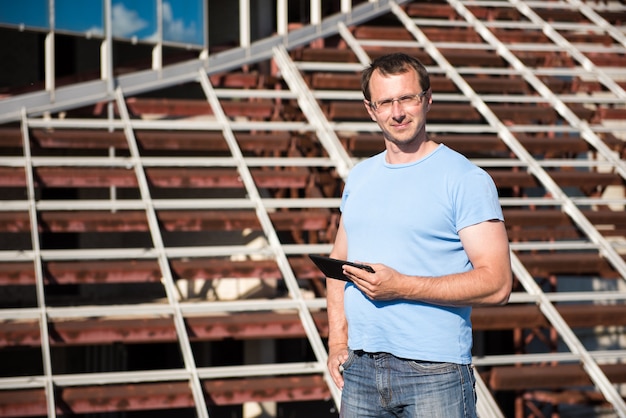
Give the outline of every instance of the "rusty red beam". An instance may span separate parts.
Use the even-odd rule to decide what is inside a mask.
[[[435,120],[477,121],[481,120],[480,114],[469,104],[461,104],[448,103],[437,106],[433,106],[429,112],[429,120]],[[327,106],[327,115],[330,120],[368,120],[369,116],[362,102],[350,101],[337,101],[330,102]]]
[[[50,345],[57,346],[93,344],[91,345],[106,345],[114,343],[144,343],[177,342],[177,335],[172,318],[160,317],[145,317],[143,318],[94,318],[55,320],[49,322]],[[297,313],[279,313],[269,312],[247,313],[236,313],[201,317],[196,315],[185,319],[191,341],[217,341],[229,338],[241,340],[267,338],[303,338],[306,334]],[[36,346],[40,345],[39,331],[37,321],[29,320],[1,322],[0,347]],[[320,311],[311,313],[321,335],[326,336],[328,332],[326,316],[325,312]]]
[[[96,345],[118,343],[175,342],[177,337],[172,318],[163,317],[119,318],[111,317],[103,318],[55,319],[49,321],[50,344],[54,346],[91,344]],[[297,312],[242,312],[205,316],[192,316],[185,319],[191,341],[216,341],[230,338],[239,340],[269,338],[304,338],[305,333]],[[483,307],[473,309],[472,321],[476,331],[546,328],[551,326],[536,305],[508,305],[500,307]],[[582,328],[598,326],[626,326],[626,305],[606,305],[570,304],[557,306],[558,311],[572,328]],[[34,320],[0,322],[0,347],[40,346],[38,321]],[[324,337],[328,334],[326,311],[318,311],[311,312],[319,333]]]
[[[193,116],[212,115],[213,111],[207,100],[183,99],[159,98],[130,98],[125,102],[129,110],[133,115],[152,114],[158,114],[183,117]],[[278,104],[273,99],[258,99],[253,101],[241,100],[220,100],[220,103],[226,115],[230,117],[243,116],[258,119],[270,119],[277,109]]]
[[[413,17],[425,17],[445,19],[450,19],[451,20],[458,16],[457,12],[449,4],[417,3],[410,3],[410,4],[402,6],[406,11],[406,13]]]
[[[591,386],[593,383],[581,364],[557,364],[555,365],[547,365],[505,366],[495,367],[485,374],[489,387],[493,390],[524,390],[537,388],[552,389],[571,388],[579,386]],[[626,364],[601,364],[600,367],[610,381],[615,384],[626,383]]]
[[[34,172],[39,187],[137,187],[136,177],[133,170],[118,168],[37,167]],[[147,168],[146,173],[149,181],[157,187],[170,188],[219,188],[223,187],[242,188],[243,184],[236,169],[192,168]],[[295,167],[288,170],[272,170],[252,169],[252,175],[258,187],[271,188],[306,188],[310,183],[310,173],[308,169]],[[623,185],[623,181],[618,174],[592,171],[562,170],[547,173],[561,186],[567,186],[587,188],[604,187],[611,185]],[[498,187],[539,187],[539,183],[532,175],[524,171],[488,169],[489,174],[493,177]],[[24,187],[26,184],[24,168],[0,167],[0,186],[11,187]]]
[[[60,232],[116,232],[145,231],[149,229],[145,211],[122,210],[117,212],[105,211],[43,211],[38,213],[39,231]],[[249,210],[159,210],[156,215],[166,231],[239,231],[244,229],[261,230],[261,226],[255,211]],[[271,212],[269,216],[277,230],[290,230],[294,229],[310,231],[317,231],[327,229],[332,218],[330,210],[318,209],[300,211],[290,210]],[[30,219],[27,212],[0,212],[0,232],[30,232]]]
[[[612,267],[608,261],[597,253],[573,252],[567,253],[519,253],[518,257],[532,275],[536,277],[546,277],[550,275],[598,275],[605,278],[620,278],[619,273]]]
[[[94,261],[53,261],[44,263],[44,284],[131,283],[147,283],[160,282],[162,277],[160,269],[156,260],[96,260]],[[171,259],[172,270],[176,278],[195,279],[217,279],[227,277],[272,279],[282,279],[282,274],[274,260],[251,260],[235,261],[228,258],[192,258],[188,259]],[[35,283],[34,268],[31,262],[8,262],[0,264],[0,285],[31,285]],[[308,258],[302,257],[291,257],[289,261],[299,279],[306,279],[323,278],[320,272]]]
[[[524,400],[551,404],[554,405],[564,404],[577,405],[603,405],[610,407],[608,402],[600,392],[586,391],[581,389],[577,390],[573,389],[560,389],[553,392],[542,390],[537,390],[525,391],[523,395]]]
[[[108,149],[110,146],[118,149],[126,149],[128,144],[122,131],[109,132],[104,130],[64,129],[51,131],[39,129],[33,129],[30,134],[32,141],[44,148]],[[142,148],[146,150],[180,150],[218,152],[229,152],[228,147],[221,133],[211,132],[179,131],[174,135],[168,131],[149,131],[137,130],[135,135]],[[236,133],[236,137],[242,150],[250,153],[286,152],[292,142],[302,140],[288,132],[280,131],[276,132]],[[519,134],[518,139],[532,153],[550,152],[577,153],[589,151],[589,145],[580,138],[565,137],[545,138]],[[462,152],[478,152],[488,150],[508,151],[508,147],[495,135],[439,135],[434,139]],[[381,143],[379,134],[360,134],[349,138],[346,143],[350,151],[356,151],[364,147],[368,149],[370,143],[379,151]],[[0,128],[0,146],[21,148],[22,141],[20,128]],[[614,149],[624,149],[624,142],[605,134],[604,141]],[[316,74],[314,80],[326,80],[325,83],[347,83],[342,79],[335,80],[328,75],[323,78]],[[598,110],[609,119],[617,117],[612,109]],[[498,79],[493,80],[481,78],[477,80],[493,87],[498,85]]]
[[[478,33],[472,28],[458,27],[442,29],[434,27],[426,27],[422,29],[428,38],[435,42],[471,42],[479,43],[483,40]],[[404,28],[388,26],[384,27],[363,25],[354,30],[355,36],[360,39],[367,39],[406,40],[413,40],[412,36]],[[492,32],[503,42],[551,43],[550,39],[541,31],[531,31],[511,28],[503,29],[494,28]],[[612,43],[611,35],[603,34],[585,34],[578,36],[579,41],[594,43]],[[480,8],[472,8],[470,5],[469,9],[480,10]]]
[[[492,330],[509,330],[515,328],[525,328],[529,329],[549,327],[550,323],[541,312],[537,305],[510,305],[494,307],[477,307],[472,310],[472,322],[474,329],[483,331]],[[618,304],[610,305],[573,303],[564,305],[562,304],[556,305],[557,310],[568,324],[573,328],[579,328],[599,326],[626,326],[626,305]]]
[[[123,132],[119,131],[75,129],[56,129],[52,131],[40,129],[33,129],[30,134],[31,140],[43,148],[105,149],[112,147],[119,149],[128,149],[128,143]],[[142,149],[147,150],[185,150],[229,152],[230,150],[221,132],[211,131],[169,131],[135,130],[135,137]],[[275,150],[286,151],[289,147],[293,138],[291,133],[286,131],[279,131],[275,132],[236,132],[235,137],[241,149],[247,152],[263,150]],[[0,143],[21,147],[21,131],[16,127],[15,132],[8,130],[0,131]]]
[[[534,154],[568,154],[589,152],[592,148],[588,143],[580,138],[566,136],[550,138],[520,133],[516,133],[517,138],[526,149]],[[433,136],[433,140],[439,143],[443,143],[463,153],[487,153],[495,151],[504,152],[510,152],[510,150],[498,136],[487,134],[438,134]],[[350,149],[379,149],[381,145],[380,135],[376,133],[360,133],[347,137],[342,137]],[[624,141],[610,134],[605,134],[601,138],[608,147],[621,153],[625,146]]]
[[[528,92],[528,86],[521,77],[476,76],[466,75],[465,80],[479,93],[524,94]],[[360,74],[347,73],[316,72],[309,75],[310,79],[308,81],[312,88],[316,89],[349,90],[356,90],[360,89]],[[453,81],[444,75],[431,74],[430,80],[432,90],[436,92],[443,92],[458,93],[460,91]]]
[[[504,209],[504,215],[510,241],[543,240],[584,239],[584,233],[567,214],[557,209],[541,209],[537,210],[521,209]],[[597,227],[599,232],[605,236],[622,236],[626,234],[626,212],[622,211],[602,210],[584,210],[583,213],[590,222]]]
[[[233,72],[219,73],[210,75],[210,80],[214,86],[233,88],[251,89],[260,87],[262,83],[262,78],[260,74],[254,71],[250,72],[246,72],[232,71]]]
[[[140,383],[130,384],[71,387],[58,387],[55,399],[57,413],[61,415],[149,410],[163,410],[195,407],[188,382],[160,382],[158,383]],[[317,375],[305,376],[266,377],[239,379],[219,379],[202,381],[208,406],[238,405],[247,402],[262,402],[267,401],[286,402],[330,399],[330,393],[322,377]],[[41,389],[25,389],[21,390],[0,390],[0,417],[28,417],[43,416],[47,415],[45,392]]]
[[[39,211],[40,231],[61,232],[109,232],[148,231],[148,226],[145,211],[127,210],[129,211]],[[260,230],[261,226],[254,211],[250,210],[159,210],[156,214],[166,231],[194,231],[217,230],[230,231],[247,229]],[[549,239],[554,228],[577,228],[572,219],[565,213],[556,209],[531,210],[527,209],[508,209],[503,210],[508,229],[531,227]],[[326,229],[333,220],[333,213],[329,210],[285,210],[270,213],[269,215],[276,229],[281,230],[297,229],[311,231]],[[584,210],[583,213],[594,225],[605,226],[601,231],[613,230],[622,231],[626,228],[626,211],[598,210]],[[0,232],[30,232],[30,219],[28,213],[24,212],[0,212]]]
[[[203,380],[203,386],[210,400],[209,404],[222,405],[237,405],[246,402],[262,402],[266,401],[285,402],[320,400],[330,400],[330,392],[321,375],[309,375],[307,376],[268,377],[240,379],[208,380]]]
[[[558,114],[552,107],[546,106],[507,104],[495,104],[490,106],[491,110],[501,119],[520,124],[534,123],[555,124],[558,118]],[[455,120],[469,122],[478,122],[482,120],[481,114],[469,103],[441,103],[432,106],[428,114],[429,121],[446,120]],[[362,103],[353,101],[332,101],[327,106],[328,118],[332,120],[367,120],[369,117],[365,108]],[[590,120],[594,117],[595,111],[570,103],[570,108],[580,119]]]
[[[107,385],[58,388],[55,400],[59,414],[69,413],[76,414],[87,413],[169,409],[194,407],[193,399],[188,382],[161,382],[157,383],[141,383],[121,385]],[[329,399],[329,391],[322,377],[318,375],[309,376],[265,377],[242,379],[226,379],[206,380],[202,382],[209,405],[240,405],[246,402],[258,402],[269,401],[282,402]],[[482,374],[493,391],[543,389],[544,396],[549,393],[546,389],[562,390],[579,386],[590,386],[591,382],[581,365],[575,365],[496,367]],[[22,417],[41,416],[46,414],[46,401],[43,389],[0,390],[0,415],[4,417]],[[616,384],[626,382],[626,365],[621,364],[601,365],[609,380]],[[576,400],[584,404],[589,401],[589,397],[580,397]],[[599,397],[594,395],[595,402],[599,401]],[[588,391],[591,395],[598,392]]]
[[[518,226],[568,226],[573,224],[572,220],[567,214],[560,210],[554,209],[541,209],[537,210],[519,209],[508,209],[503,209],[506,221]],[[598,210],[582,210],[583,215],[593,223],[597,225],[614,225],[620,227],[626,226],[626,211]]]
[[[45,263],[44,270],[44,284],[111,283],[142,282],[147,283],[160,281],[161,273],[157,262],[150,260],[113,260],[105,260],[101,261],[61,262],[53,262]],[[0,264],[0,285],[35,285],[35,277],[34,266],[32,262],[8,262]]]
[[[137,180],[134,170],[114,167],[37,167],[34,171],[36,186],[53,188],[58,187],[72,187],[76,188],[85,187],[108,187],[113,186],[131,188],[137,187]],[[192,168],[149,168],[145,170],[149,182],[156,187],[175,188],[243,188],[243,183],[236,169]],[[252,175],[258,187],[269,188],[305,188],[309,183],[310,174],[308,169],[296,167],[288,170],[273,170],[251,169]],[[0,186],[11,187],[22,187],[26,185],[26,180],[23,168],[0,167]]]
[[[156,260],[99,260],[91,261],[44,262],[44,279],[46,284],[128,283],[132,282],[139,283],[160,282],[162,276]],[[274,260],[256,260],[234,261],[229,259],[211,258],[171,259],[172,270],[176,278],[195,279],[214,279],[229,277],[272,279],[281,279],[282,276]],[[561,275],[600,276],[606,278],[616,278],[620,276],[606,260],[596,253],[573,252],[569,253],[522,253],[517,255],[531,274],[537,277],[546,277],[550,275]],[[6,262],[0,264],[0,285],[31,285],[35,283],[34,266],[28,262]],[[318,270],[306,257],[290,257],[290,263],[298,279],[323,278]]]
[[[605,187],[611,185],[623,185],[623,180],[618,174],[606,172],[582,171],[566,170],[568,171],[549,171],[548,173],[560,187],[575,187],[588,188]],[[494,181],[499,188],[521,187],[541,187],[541,183],[531,174],[524,171],[516,171],[492,169],[487,170],[492,177]]]

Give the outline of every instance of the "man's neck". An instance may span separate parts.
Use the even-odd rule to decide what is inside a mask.
[[[404,146],[400,146],[389,141],[385,141],[386,148],[387,152],[386,157],[386,162],[390,164],[405,164],[417,161],[424,158],[435,150],[438,146],[438,144],[426,138],[426,140]]]

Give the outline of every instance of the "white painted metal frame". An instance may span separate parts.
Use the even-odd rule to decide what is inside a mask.
[[[179,306],[177,291],[162,237],[157,216],[152,200],[148,183],[134,131],[129,123],[130,117],[126,106],[126,102],[121,88],[116,88],[116,103],[120,114],[120,118],[125,125],[124,130],[131,156],[132,164],[137,180],[143,205],[145,209],[155,254],[157,258],[160,270],[163,275],[162,280],[169,305],[173,307],[173,319],[185,368],[189,375],[189,381],[198,418],[208,417],[208,412],[202,387],[197,371],[184,319]]]
[[[33,258],[36,283],[36,290],[38,310],[38,320],[41,342],[42,360],[44,376],[43,377],[43,385],[45,389],[47,412],[49,417],[56,418],[56,407],[54,395],[54,388],[48,328],[47,306],[45,296],[43,271],[38,227],[31,227],[31,236],[33,252]],[[24,109],[21,126],[24,152],[24,167],[27,183],[28,209],[29,217],[31,225],[38,225],[37,216],[33,166],[32,168],[30,140],[27,115]]]
[[[237,164],[237,168],[245,187],[248,197],[252,201],[272,254],[278,265],[291,297],[297,302],[299,316],[310,344],[318,362],[318,366],[324,370],[323,374],[336,403],[340,403],[340,393],[334,384],[330,375],[325,366],[327,359],[327,353],[322,340],[309,310],[304,302],[303,296],[293,271],[269,216],[267,209],[264,205],[251,173],[244,160],[243,156],[233,132],[229,126],[229,120],[222,109],[219,99],[215,93],[206,73],[202,71],[199,75],[203,90],[218,120],[223,126],[222,132],[230,150]]]
[[[619,253],[624,246],[607,241],[577,208],[581,205],[614,203],[625,205],[626,199],[578,198],[567,196],[545,171],[548,166],[612,166],[626,179],[626,165],[598,139],[597,132],[626,130],[618,127],[591,126],[580,120],[566,107],[565,102],[620,104],[626,97],[623,89],[614,81],[615,70],[597,67],[583,56],[584,48],[570,43],[553,29],[574,27],[563,23],[547,24],[532,9],[546,6],[543,2],[508,0],[531,21],[514,25],[542,29],[554,42],[553,49],[566,51],[580,61],[581,67],[570,69],[531,69],[523,65],[511,51],[519,49],[537,50],[537,45],[505,45],[488,30],[503,23],[479,21],[465,8],[465,4],[504,6],[505,2],[447,0],[466,21],[412,20],[398,6],[406,1],[379,1],[352,8],[349,0],[341,0],[342,19],[326,22],[320,19],[320,0],[311,2],[311,24],[317,28],[287,32],[286,0],[278,0],[277,21],[277,37],[251,45],[249,35],[249,0],[241,0],[241,49],[162,69],[160,51],[153,52],[153,71],[113,79],[110,0],[105,7],[106,34],[101,46],[101,81],[64,88],[54,86],[54,28],[46,39],[46,92],[22,96],[18,100],[0,101],[0,122],[21,120],[24,157],[0,157],[0,165],[26,168],[28,201],[0,201],[0,211],[28,211],[31,225],[37,225],[37,211],[67,210],[70,202],[74,210],[122,209],[145,209],[154,246],[150,249],[41,250],[36,227],[31,228],[33,251],[0,251],[0,262],[31,261],[35,266],[38,308],[0,310],[0,319],[37,319],[40,326],[44,375],[0,379],[0,389],[45,387],[48,416],[55,417],[54,385],[88,385],[95,381],[109,383],[163,381],[189,381],[198,417],[208,416],[200,379],[308,373],[323,374],[337,405],[340,395],[325,369],[326,352],[309,310],[325,308],[324,299],[304,300],[286,255],[330,251],[330,245],[281,245],[269,219],[268,209],[291,207],[337,208],[339,199],[261,199],[250,174],[249,167],[282,165],[335,167],[344,179],[354,162],[341,147],[335,132],[341,129],[375,133],[378,129],[373,123],[332,123],[326,120],[315,100],[334,97],[362,100],[359,92],[309,91],[299,72],[323,68],[334,71],[358,71],[370,61],[362,46],[386,43],[382,41],[356,41],[347,27],[390,9],[417,39],[405,45],[423,47],[438,63],[429,71],[446,73],[459,86],[463,95],[435,95],[437,101],[469,101],[484,115],[487,125],[429,126],[431,132],[471,132],[498,133],[516,155],[518,160],[476,161],[479,165],[524,166],[551,192],[553,198],[502,198],[502,205],[545,205],[561,207],[589,237],[589,242],[572,242],[512,244],[513,268],[527,292],[512,294],[511,303],[536,303],[565,341],[571,353],[477,357],[476,365],[510,364],[543,361],[581,361],[596,385],[621,417],[626,417],[626,404],[597,365],[600,361],[624,359],[624,350],[588,352],[552,305],[564,301],[625,300],[626,293],[617,291],[544,294],[513,251],[536,249],[598,249],[626,280],[626,265]],[[112,307],[89,307],[55,308],[46,306],[43,284],[42,262],[52,260],[92,260],[96,259],[151,259],[159,261],[168,302],[162,305],[152,304],[113,307],[118,315],[139,316],[161,314],[173,317],[185,369],[136,372],[53,375],[47,327],[48,319],[110,316]],[[215,312],[230,312],[281,309],[297,311],[317,360],[313,362],[267,365],[197,368],[184,325],[184,317]],[[291,295],[288,300],[191,303],[178,301],[168,259],[172,257],[224,256],[234,254],[257,254],[275,258]],[[155,210],[168,209],[254,208],[270,245],[259,250],[243,246],[183,247],[167,248],[162,241]],[[37,201],[34,194],[33,168],[41,166],[126,166],[133,165],[141,193],[140,200],[56,201]],[[145,167],[176,166],[225,166],[238,168],[250,198],[246,199],[178,200],[152,199],[145,176]],[[487,107],[489,102],[527,102],[528,98],[512,96],[478,96],[464,80],[462,74],[519,74],[542,94],[536,99],[553,105],[570,125],[560,127],[504,126]],[[124,129],[132,156],[74,160],[30,156],[28,127]],[[131,121],[125,106],[124,96],[192,80],[198,80],[217,117],[215,122]],[[148,158],[140,155],[134,135],[136,129],[220,130],[226,138],[232,158]],[[266,158],[244,158],[233,133],[252,130],[299,130],[315,132],[330,156],[324,159]],[[512,69],[453,68],[438,50],[454,44],[431,42],[415,24],[473,27],[487,43],[475,47],[495,50],[511,64]],[[515,138],[512,132],[532,132],[537,129],[580,133],[604,157],[605,161],[536,161]],[[240,96],[296,98],[308,122],[300,123],[230,121],[223,113],[219,99]],[[228,70],[250,61],[274,58],[291,91],[238,91],[214,89],[206,74]],[[339,32],[361,63],[293,63],[285,50],[319,37]],[[554,94],[536,77],[541,74],[595,74],[616,98],[577,98]],[[34,119],[40,115],[102,100],[115,100],[122,113],[119,120],[66,120]],[[577,8],[594,23],[590,26],[606,31],[625,48],[625,35],[607,23],[590,6],[578,0],[550,4],[550,6]],[[481,378],[477,379],[482,415],[493,417],[503,416]]]
[[[274,58],[280,69],[281,73],[291,90],[295,92],[298,98],[298,104],[309,122],[316,128],[316,133],[319,140],[328,153],[331,160],[336,166],[339,175],[345,180],[354,163],[340,142],[335,132],[332,128],[318,104],[315,98],[308,88],[304,80],[284,48],[275,48]]]

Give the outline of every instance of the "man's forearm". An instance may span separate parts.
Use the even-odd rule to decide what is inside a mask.
[[[347,347],[348,331],[347,322],[344,311],[343,301],[344,283],[338,280],[331,279],[327,279],[327,310],[329,330],[329,335],[328,342],[329,348],[334,347],[344,348]]]

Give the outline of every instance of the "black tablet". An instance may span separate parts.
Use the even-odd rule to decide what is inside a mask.
[[[363,269],[374,274],[374,270],[370,266],[351,262],[313,254],[308,255],[311,259],[324,274],[327,277],[340,280],[351,281],[343,272],[342,265],[349,265]]]

